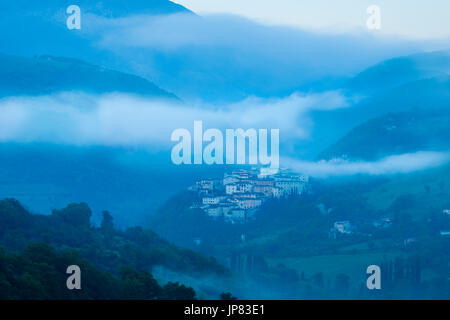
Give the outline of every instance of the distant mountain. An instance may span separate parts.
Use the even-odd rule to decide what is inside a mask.
[[[46,55],[73,57],[97,64],[108,65],[114,69],[118,69],[118,59],[94,44],[98,31],[97,18],[121,18],[134,15],[141,15],[145,14],[154,15],[180,13],[187,13],[191,12],[182,6],[167,0],[110,0],[104,1],[92,0],[48,0],[38,1],[19,0],[15,1],[0,1],[0,32],[2,40],[0,44],[0,52],[15,55],[23,56]],[[81,10],[81,30],[69,30],[65,22],[70,15],[65,12],[70,5],[78,5]]]
[[[36,15],[36,13],[45,13],[49,16],[55,16],[61,13],[65,13],[66,8],[72,5],[77,5],[81,8],[83,13],[90,13],[102,16],[116,18],[134,14],[167,14],[181,12],[190,12],[185,7],[168,0],[135,0],[131,1],[125,0],[109,0],[105,1],[87,0],[79,0],[75,1],[67,0],[51,0],[37,1],[17,0],[15,1],[6,1],[0,4],[0,9],[4,13],[14,14],[20,13],[26,15],[29,13]]]
[[[314,122],[314,129],[310,140],[299,142],[298,150],[308,150],[308,155],[317,155],[330,145],[336,143],[338,139],[345,135],[353,128],[371,119],[383,116],[389,113],[406,112],[415,112],[421,110],[427,110],[435,112],[441,111],[445,112],[450,110],[450,54],[446,52],[433,52],[392,59],[367,69],[351,79],[326,80],[322,83],[317,83],[313,86],[322,90],[339,90],[350,99],[350,107],[333,110],[315,111],[311,114]],[[352,102],[352,97],[357,97],[356,102]]]
[[[346,86],[348,90],[361,93],[369,94],[381,90],[385,90],[411,82],[417,81],[423,79],[440,77],[450,75],[450,52],[438,51],[439,52],[421,53],[403,57],[398,57],[384,61],[365,70],[349,80]]]
[[[47,56],[41,56],[33,58],[26,58],[0,54],[0,96],[25,95],[40,95],[53,93],[63,91],[82,91],[88,93],[98,94],[112,92],[122,92],[166,98],[177,98],[172,94],[161,89],[146,79],[133,75],[119,72],[86,63],[76,59]]]
[[[397,57],[382,61],[365,69],[353,76],[348,76],[332,77],[328,76],[299,86],[297,90],[301,92],[320,92],[334,90],[340,90],[349,95],[357,95],[361,97],[369,98],[379,94],[383,94],[397,87],[405,86],[409,83],[435,78],[436,79],[443,79],[450,75],[450,51],[436,51],[432,52],[423,52],[410,55]]]
[[[319,159],[343,158],[372,160],[377,159],[388,155],[406,153],[418,151],[429,150],[435,151],[438,150],[446,151],[450,150],[450,109],[448,112],[428,111],[423,109],[420,111],[388,114],[368,121],[352,129],[349,133],[332,145],[319,155]]]

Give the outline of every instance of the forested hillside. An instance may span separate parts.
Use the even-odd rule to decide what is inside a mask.
[[[54,247],[59,251],[69,249],[77,250],[82,258],[86,258],[93,264],[102,270],[117,273],[121,266],[129,266],[139,270],[149,270],[158,265],[176,271],[192,275],[199,274],[227,275],[227,270],[216,262],[214,258],[205,257],[192,251],[180,248],[170,244],[152,231],[137,227],[120,230],[115,229],[111,215],[107,211],[103,212],[103,220],[99,228],[91,226],[90,219],[92,212],[86,203],[72,204],[63,209],[53,211],[52,215],[34,215],[25,210],[18,201],[12,199],[0,200],[0,244],[11,250],[20,251],[24,250],[30,243],[43,242]]]
[[[157,282],[149,272],[143,271],[137,271],[128,267],[122,267],[117,276],[106,273],[99,270],[86,260],[80,258],[76,251],[65,251],[59,254],[51,246],[41,243],[28,246],[23,253],[9,253],[0,247],[0,299],[13,299],[38,300],[42,299],[61,300],[69,300],[80,299],[84,300],[97,299],[103,300],[118,299],[136,299],[143,300],[166,299],[195,299],[195,293],[193,289],[180,284],[170,282],[162,286]],[[66,286],[67,275],[65,271],[69,265],[78,265],[82,271],[82,281],[80,290],[68,290]]]

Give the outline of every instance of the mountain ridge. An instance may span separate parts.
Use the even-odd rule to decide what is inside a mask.
[[[83,91],[89,93],[99,93],[120,92],[140,94],[147,96],[151,96],[172,99],[178,99],[175,95],[166,91],[144,78],[131,74],[125,73],[94,65],[78,59],[63,57],[56,57],[49,55],[43,55],[32,58],[19,57],[0,53],[0,96],[23,95],[43,95],[63,91]]]

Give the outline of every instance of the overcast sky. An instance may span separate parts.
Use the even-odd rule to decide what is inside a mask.
[[[199,14],[218,13],[229,13],[244,16],[268,24],[277,24],[297,26],[304,28],[323,29],[327,31],[344,31],[357,28],[366,28],[366,21],[368,17],[366,10],[370,5],[378,5],[381,10],[381,32],[415,38],[435,38],[450,37],[450,0],[444,0],[323,0],[173,0]]]

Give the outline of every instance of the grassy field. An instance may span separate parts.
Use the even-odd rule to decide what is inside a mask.
[[[428,204],[432,204],[436,206],[444,206],[449,203],[450,195],[450,183],[446,179],[450,174],[450,166],[428,170],[410,175],[398,175],[389,182],[380,186],[375,188],[366,194],[368,203],[377,210],[385,210],[395,201],[398,196],[405,195],[414,195],[417,199],[419,203]]]
[[[353,282],[365,281],[367,277],[366,270],[368,266],[373,264],[380,265],[384,259],[385,260],[393,258],[400,253],[392,252],[387,253],[383,252],[365,252],[367,253],[351,254],[345,254],[327,255],[303,257],[276,258],[268,259],[269,264],[276,266],[277,264],[281,263],[297,271],[300,276],[304,271],[305,277],[312,277],[316,272],[321,272],[324,274],[324,278],[334,280],[337,274],[343,273],[349,276]]]

